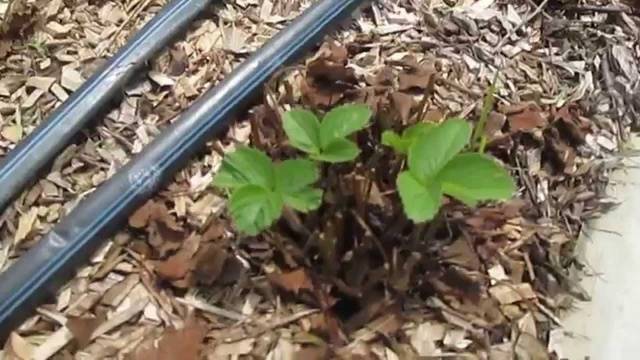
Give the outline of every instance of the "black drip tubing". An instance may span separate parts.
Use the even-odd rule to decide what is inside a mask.
[[[348,17],[364,0],[319,0],[300,15],[222,81],[219,85],[208,91],[170,125],[140,153],[72,210],[70,214],[59,223],[35,245],[0,275],[0,338],[4,339],[10,332],[32,313],[35,307],[67,281],[77,267],[85,263],[97,248],[125,223],[129,214],[142,204],[216,134],[226,126],[234,114],[238,113],[271,76],[282,66],[295,60],[340,21]]]
[[[92,76],[31,133],[0,160],[0,212],[28,185],[36,178],[39,174],[72,140],[89,122],[96,118],[109,102],[123,91],[123,87],[131,80],[153,55],[163,48],[177,35],[182,32],[206,7],[211,0],[174,0],[168,4],[152,19],[96,73]]]

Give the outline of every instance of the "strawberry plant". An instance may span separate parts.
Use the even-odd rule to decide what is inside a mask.
[[[407,155],[407,169],[398,175],[396,184],[405,212],[410,219],[416,222],[423,222],[433,219],[438,212],[441,205],[443,195],[448,195],[459,200],[469,206],[475,206],[479,201],[507,199],[512,196],[515,190],[514,182],[506,170],[494,159],[487,155],[473,152],[460,153],[468,145],[471,135],[471,126],[462,119],[450,119],[439,125],[419,124],[407,129],[400,135],[390,132],[384,132],[382,141],[399,153]]]
[[[281,216],[282,210],[285,205],[303,212],[307,212],[318,208],[321,203],[323,190],[311,186],[318,180],[319,173],[315,163],[305,159],[291,159],[274,164],[266,154],[253,148],[243,146],[226,155],[219,171],[213,181],[214,186],[225,189],[231,192],[228,208],[231,216],[237,228],[246,234],[255,235],[267,228]]]
[[[307,212],[317,209],[321,204],[323,191],[312,186],[319,179],[319,171],[315,162],[308,159],[290,159],[275,163],[263,152],[243,145],[225,157],[220,169],[213,181],[213,185],[230,192],[228,207],[231,216],[238,230],[249,235],[255,235],[266,229],[280,217],[284,206],[303,212]],[[365,105],[344,105],[333,109],[325,115],[322,122],[310,111],[297,109],[286,112],[283,117],[285,131],[292,146],[308,154],[311,159],[332,163],[354,160],[360,152],[357,145],[346,137],[366,127],[371,116],[371,112]]]
[[[350,104],[337,107],[328,112],[321,121],[314,113],[306,110],[296,109],[286,112],[283,117],[283,126],[292,146],[308,154],[311,159],[332,163],[346,162],[354,159],[359,155],[360,151],[356,143],[346,138],[350,135],[368,126],[372,111],[365,105]]]

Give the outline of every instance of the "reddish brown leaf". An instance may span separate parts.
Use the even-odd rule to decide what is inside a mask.
[[[156,202],[149,200],[129,217],[129,226],[136,228],[144,228],[152,221],[156,221],[161,222],[169,228],[175,230],[181,230],[180,226],[176,222],[174,218],[169,213],[169,211],[165,204]]]
[[[399,92],[394,92],[391,96],[393,105],[400,118],[403,123],[406,123],[409,118],[412,108],[414,104],[414,101],[412,96],[405,93]]]
[[[315,57],[316,58],[323,58],[333,62],[346,62],[348,59],[348,52],[346,48],[338,43],[334,41],[329,41],[322,44]]]
[[[347,67],[343,64],[331,62],[325,59],[319,59],[309,63],[307,66],[307,75],[313,78],[326,81],[333,82],[335,81],[352,82],[356,81],[354,70]]]
[[[485,126],[485,135],[489,140],[493,140],[493,139],[502,135],[502,129],[506,123],[507,117],[503,114],[493,111],[492,111],[487,118],[487,122]]]
[[[400,73],[399,78],[399,90],[403,91],[415,89],[425,90],[429,88],[433,85],[435,70],[432,66],[423,66],[416,71]]]
[[[213,221],[207,228],[202,237],[202,241],[205,242],[217,240],[223,237],[225,233],[227,224],[222,221]]]
[[[389,86],[393,84],[394,76],[393,70],[389,67],[385,67],[377,71],[374,75],[366,76],[365,80],[366,80],[368,84],[375,86]]]
[[[312,282],[307,273],[305,269],[298,269],[287,273],[271,274],[267,275],[268,279],[275,285],[280,288],[287,291],[297,294],[302,290],[313,290],[313,286]]]
[[[155,204],[152,200],[149,200],[141,207],[134,212],[129,218],[129,226],[136,228],[144,228],[148,223],[151,217],[154,210]]]
[[[532,130],[536,128],[544,128],[547,124],[547,120],[543,115],[541,109],[533,105],[528,107],[523,111],[515,114],[508,117],[509,127],[512,132],[524,131],[528,131]]]
[[[179,330],[175,329],[167,329],[157,343],[153,342],[148,342],[139,347],[134,354],[133,359],[138,360],[172,360],[176,359],[187,360],[196,360],[200,359],[200,353],[203,347],[203,341],[208,329],[203,325],[193,320],[187,322],[184,328]]]
[[[338,103],[342,98],[344,96],[342,91],[339,91],[330,87],[326,87],[318,86],[307,80],[302,80],[301,85],[301,91],[304,97],[305,101],[314,107],[326,108]]]
[[[589,122],[585,120],[581,117],[579,108],[574,104],[568,104],[557,110],[553,116],[554,122],[563,136],[570,142],[576,145],[584,143],[586,134],[589,130],[590,126]]]
[[[79,348],[83,348],[88,345],[91,341],[91,336],[93,332],[105,319],[100,317],[92,318],[69,317],[65,325],[71,332],[76,340],[78,344]]]
[[[169,74],[174,76],[178,76],[182,74],[186,69],[188,65],[188,60],[187,56],[185,52],[181,46],[178,46],[170,50],[171,60],[169,67]]]
[[[163,261],[156,262],[156,271],[159,276],[167,280],[178,280],[184,278],[187,274],[195,265],[194,256],[198,249],[201,239],[200,235],[192,235],[183,242],[180,250],[174,255]]]
[[[455,264],[470,270],[480,270],[481,264],[479,259],[474,249],[466,238],[460,237],[450,245],[444,248],[442,252],[443,259],[449,263]]]
[[[217,245],[211,244],[207,244],[199,250],[195,257],[196,259],[196,263],[194,271],[197,281],[207,285],[212,285],[218,278],[222,272],[228,255],[225,249]]]
[[[183,278],[191,268],[191,259],[182,253],[177,253],[166,260],[158,262],[155,268],[157,274],[161,277],[167,280],[177,280]]]
[[[294,360],[325,360],[329,358],[328,351],[326,347],[305,347],[300,350],[294,354]]]
[[[422,121],[427,122],[440,122],[444,117],[444,116],[443,112],[438,109],[434,109],[432,110],[428,110],[423,117]]]

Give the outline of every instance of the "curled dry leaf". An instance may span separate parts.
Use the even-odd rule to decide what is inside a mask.
[[[220,246],[215,244],[205,244],[198,252],[195,257],[197,259],[195,265],[194,274],[198,282],[207,285],[211,285],[218,279],[222,272],[228,256],[229,256],[226,250]]]
[[[168,259],[156,262],[155,270],[160,277],[166,280],[173,281],[183,279],[195,267],[196,261],[194,257],[199,247],[201,239],[200,235],[193,235],[182,242],[182,246],[178,252],[168,258]]]
[[[172,230],[182,230],[177,224],[175,220],[169,213],[169,211],[165,204],[149,200],[141,207],[136,210],[129,218],[129,226],[136,228],[144,228],[152,221],[158,221],[163,223]]]
[[[313,284],[311,279],[308,275],[306,270],[301,268],[290,272],[277,274],[273,273],[267,275],[268,279],[276,286],[286,291],[292,292],[297,295],[301,290],[314,290]]]
[[[534,105],[528,105],[523,111],[512,114],[508,116],[509,127],[512,132],[525,131],[530,131],[537,128],[542,128],[546,127],[548,123],[545,116],[542,111],[538,106]]]
[[[69,317],[64,325],[70,330],[78,344],[79,348],[83,348],[87,346],[91,341],[91,337],[95,329],[99,327],[100,324],[104,322],[105,318],[103,317]]]
[[[301,91],[306,100],[315,107],[326,107],[334,105],[344,97],[344,91],[357,82],[354,70],[347,66],[347,49],[332,42],[323,45],[316,55],[306,66],[306,76],[301,82]]]
[[[425,90],[430,89],[433,85],[435,77],[435,67],[425,65],[418,68],[418,70],[410,72],[404,72],[399,75],[399,90],[403,91],[416,90],[414,89]]]
[[[201,359],[200,354],[204,346],[203,341],[207,331],[206,327],[195,319],[191,319],[186,322],[184,328],[180,329],[171,328],[166,330],[158,341],[147,341],[137,348],[133,356],[134,360],[172,360],[176,359],[191,360],[197,360]]]
[[[408,94],[400,92],[394,92],[391,96],[393,105],[401,121],[406,124],[409,119],[411,111],[414,105],[414,101],[412,96]]]

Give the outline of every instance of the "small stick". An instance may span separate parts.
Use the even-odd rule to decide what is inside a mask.
[[[178,303],[196,308],[196,309],[233,320],[241,322],[247,320],[247,318],[245,315],[232,311],[228,310],[206,303],[196,298],[195,297],[191,299],[185,298],[180,298],[176,297],[175,299]]]

